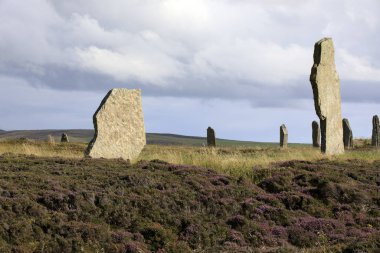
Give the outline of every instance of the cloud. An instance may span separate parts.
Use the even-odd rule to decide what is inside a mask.
[[[86,128],[92,128],[92,116],[104,94],[87,91],[70,91],[54,90],[47,87],[34,87],[29,84],[28,81],[23,79],[0,75],[0,83],[5,84],[1,87],[0,98],[1,104],[0,117],[3,119],[0,123],[0,129],[10,130],[15,129],[44,129],[48,128],[53,129]]]
[[[61,58],[54,41],[57,34],[61,29],[55,31],[51,28],[59,28],[64,26],[64,20],[55,12],[53,7],[40,0],[31,0],[26,4],[19,1],[4,0],[0,2],[0,48],[2,53],[1,64],[12,63],[16,63],[23,67],[28,68],[28,64],[48,64],[60,62]],[[38,10],[33,12],[30,6],[33,6],[33,10]]]
[[[132,80],[137,80],[141,83],[148,83],[152,85],[165,86],[167,78],[177,78],[181,76],[182,72],[180,64],[165,55],[152,51],[151,54],[140,54],[127,49],[123,51],[119,52],[99,48],[92,46],[88,48],[84,49],[75,48],[75,52],[79,59],[79,66],[85,70],[92,71],[96,73],[102,73],[120,82],[128,82]]]
[[[377,0],[353,1],[302,0],[282,1],[180,0],[149,0],[145,1],[123,0],[100,1],[94,0],[29,0],[27,4],[20,0],[2,0],[0,4],[0,74],[24,79],[30,85],[47,87],[60,90],[105,91],[112,87],[140,87],[148,96],[168,96],[207,99],[217,98],[235,100],[246,100],[253,107],[295,107],[305,99],[311,99],[311,90],[308,78],[311,66],[314,42],[325,36],[333,37],[336,48],[336,58],[337,68],[342,82],[349,83],[344,94],[354,94],[361,90],[370,89],[379,84],[380,54],[378,47],[380,25],[379,18],[380,4]],[[360,96],[346,95],[349,101],[363,102]],[[360,87],[352,84],[360,81]],[[1,88],[8,84],[0,83]]]
[[[234,39],[233,41],[223,42],[210,46],[195,55],[191,68],[194,74],[206,75],[211,80],[219,75],[229,79],[249,81],[253,84],[263,84],[281,86],[288,84],[293,85],[290,81],[294,81],[301,78],[305,79],[309,70],[311,65],[310,56],[310,50],[297,45],[292,45],[284,47],[274,43],[270,42],[265,43],[254,39]]]
[[[343,49],[339,49],[337,53],[338,63],[341,68],[340,74],[345,80],[362,81],[376,82],[380,82],[380,69],[375,66],[368,57],[364,57],[356,56]]]

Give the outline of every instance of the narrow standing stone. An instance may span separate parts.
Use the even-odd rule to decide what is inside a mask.
[[[146,143],[146,139],[142,107],[141,94],[141,90],[132,90],[122,88],[110,90],[102,101],[93,117],[93,121],[95,129],[95,134],[84,155],[94,158],[121,158],[128,160],[137,158],[144,147]]]
[[[318,122],[314,121],[312,123],[312,135],[313,147],[318,147],[319,149],[320,145],[320,130]]]
[[[343,132],[341,110],[341,105],[340,84],[338,75],[336,71],[334,56],[334,48],[332,38],[325,38],[315,43],[314,50],[314,63],[311,70],[310,81],[312,86],[316,113],[320,119],[321,133],[321,152],[328,154],[340,154],[344,153],[343,138]]]
[[[61,140],[61,142],[69,142],[69,139],[67,134],[66,133],[62,133]]]
[[[380,128],[379,119],[377,115],[373,116],[373,121],[372,119],[373,124],[372,137],[372,146],[379,147],[380,145]]]
[[[215,132],[213,128],[209,127],[207,129],[207,143],[209,147],[215,147],[216,145]]]
[[[280,127],[280,147],[283,148],[287,148],[288,142],[288,132],[286,127],[283,123]]]
[[[353,148],[353,136],[352,132],[348,119],[343,119],[342,123],[343,125],[343,138],[344,148],[347,149]]]

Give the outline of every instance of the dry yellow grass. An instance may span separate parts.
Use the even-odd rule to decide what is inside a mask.
[[[152,145],[147,145],[138,159],[147,160],[158,159],[177,164],[185,164],[198,166],[202,167],[211,168],[223,173],[235,176],[242,176],[250,174],[253,167],[265,167],[271,163],[276,162],[290,160],[315,160],[323,158],[323,157],[318,150],[310,148],[290,148],[286,149],[274,148],[241,148],[237,147],[219,148],[196,147],[180,146],[167,146],[167,147]]]
[[[32,155],[44,157],[55,157],[78,158],[83,158],[83,152],[87,144],[79,143],[57,143],[53,141],[37,141],[22,139],[19,140],[1,141],[0,144],[0,154],[8,153],[19,154]]]
[[[159,159],[170,163],[179,164],[184,164],[210,168],[232,176],[245,176],[250,177],[253,168],[259,169],[268,167],[270,163],[292,160],[304,160],[313,161],[324,158],[332,160],[338,160],[357,159],[371,162],[380,158],[380,150],[363,147],[351,151],[347,151],[344,155],[336,156],[328,156],[322,155],[318,149],[307,147],[293,147],[285,149],[281,149],[276,147],[267,147],[263,148],[257,147],[225,147],[215,148],[184,146],[169,146],[147,145],[141,154],[135,162],[139,160],[148,160]],[[84,150],[88,144],[82,143],[59,143],[43,141],[22,140],[0,141],[0,154],[8,153],[34,155],[44,157],[53,157],[82,158]]]

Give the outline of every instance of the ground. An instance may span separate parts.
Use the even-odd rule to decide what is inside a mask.
[[[338,157],[324,157],[316,150],[309,147],[298,147],[282,150],[278,148],[240,147],[229,147],[210,149],[200,147],[148,146],[137,161],[128,162],[121,160],[85,159],[81,157],[85,144],[60,144],[23,140],[0,143],[0,149],[5,146],[14,152],[3,153],[0,157],[0,252],[379,252],[380,244],[380,167],[379,150],[363,147]],[[49,150],[50,157],[42,155]],[[38,155],[30,155],[34,150]]]

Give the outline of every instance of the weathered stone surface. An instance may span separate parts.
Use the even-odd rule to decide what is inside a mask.
[[[372,135],[372,146],[379,147],[380,145],[380,128],[379,119],[377,115],[373,116],[373,121],[372,119],[373,124]]]
[[[313,147],[318,147],[319,149],[320,145],[320,130],[318,122],[314,121],[312,123],[312,137]]]
[[[320,120],[321,132],[321,151],[327,154],[339,154],[344,153],[342,120],[341,111],[341,105],[340,84],[338,75],[336,71],[334,56],[334,48],[332,38],[325,38],[315,43],[314,49],[314,63],[311,70],[310,79],[313,91],[316,114],[317,114]]]
[[[95,134],[86,151],[87,156],[95,158],[113,158],[134,159],[139,155],[146,143],[146,139],[141,98],[141,90],[115,89],[111,89],[102,101],[99,107],[93,117],[93,121],[95,129]]]
[[[67,134],[66,133],[62,133],[61,140],[61,142],[69,142],[69,139]]]
[[[210,127],[208,127],[207,130],[207,142],[208,146],[215,147],[216,145],[215,130]]]
[[[288,132],[286,127],[283,123],[280,127],[280,147],[282,148],[286,148],[288,144]]]
[[[344,148],[347,149],[353,148],[353,136],[352,132],[348,119],[343,119],[342,123],[343,125],[343,138]]]

